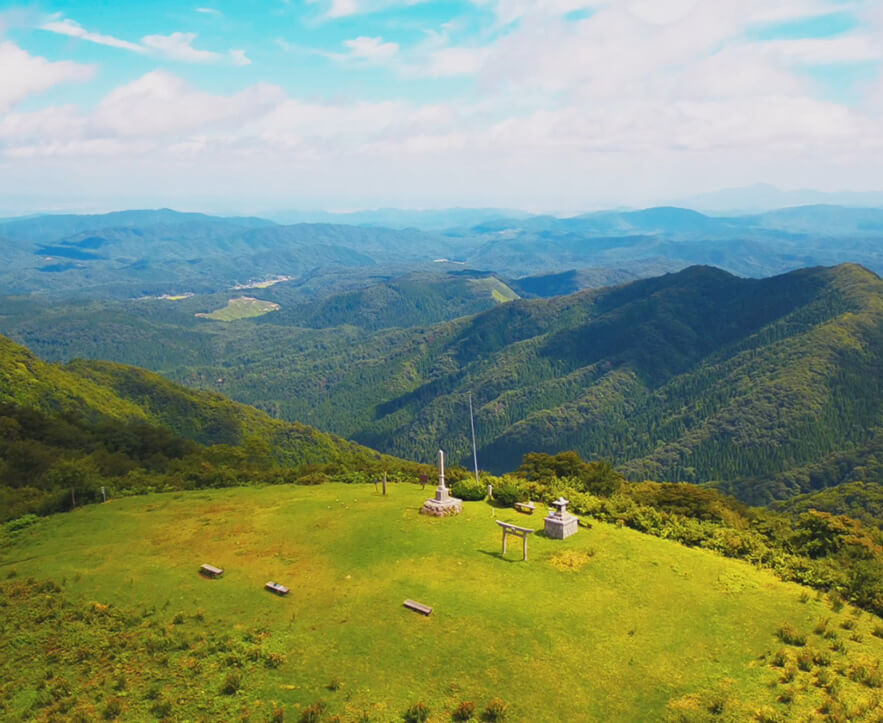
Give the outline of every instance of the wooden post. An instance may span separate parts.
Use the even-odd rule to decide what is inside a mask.
[[[508,530],[504,526],[503,530],[502,539],[502,553],[504,556],[506,552],[507,534]]]
[[[383,490],[383,496],[387,496],[387,473],[388,472],[384,471],[383,476],[382,486]]]
[[[523,561],[527,561],[527,536],[526,534],[522,536],[523,544]]]
[[[107,503],[106,502],[106,497],[105,486],[103,486],[102,485],[101,490],[103,497],[103,502]]]

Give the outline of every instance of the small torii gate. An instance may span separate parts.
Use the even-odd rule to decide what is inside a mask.
[[[502,554],[506,554],[507,538],[507,534],[512,534],[521,538],[523,542],[523,561],[527,561],[528,557],[528,552],[527,541],[528,535],[534,533],[533,529],[521,527],[498,520],[495,520],[497,524],[502,527]]]

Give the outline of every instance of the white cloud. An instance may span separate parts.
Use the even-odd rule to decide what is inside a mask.
[[[221,11],[215,8],[203,7],[199,7],[195,8],[196,12],[209,15],[218,16],[222,15]]]
[[[86,81],[92,78],[95,73],[94,67],[67,61],[52,62],[44,58],[31,55],[10,41],[0,41],[0,68],[4,69],[0,75],[0,113],[4,112],[28,96],[43,92],[59,84]]]
[[[40,25],[40,29],[59,34],[86,40],[94,43],[141,53],[146,52],[144,47],[112,36],[90,32],[71,19],[64,18],[49,21]]]
[[[327,9],[321,18],[331,20],[349,17],[357,15],[374,13],[394,7],[405,7],[420,4],[431,0],[306,0],[311,4],[320,4],[327,5]]]
[[[371,37],[361,36],[354,39],[344,41],[344,45],[350,50],[346,57],[350,59],[369,61],[379,61],[388,60],[396,56],[399,51],[399,45],[393,42],[384,42],[381,37]]]
[[[357,0],[332,0],[331,5],[326,15],[329,18],[337,18],[344,17],[356,14],[362,11]]]
[[[823,65],[877,61],[883,59],[883,48],[880,43],[871,37],[862,35],[851,35],[838,37],[783,40],[759,44],[756,50],[785,61],[813,65]]]
[[[488,50],[484,48],[450,47],[433,51],[424,67],[417,72],[434,77],[446,77],[462,75],[473,75],[479,71],[489,54]]]
[[[230,51],[229,50],[229,55],[231,63],[236,66],[246,66],[251,64],[252,62],[246,55],[245,51],[241,49],[235,49]]]
[[[169,35],[148,35],[141,38],[140,44],[131,42],[111,36],[88,31],[72,19],[56,17],[40,25],[40,29],[59,34],[77,38],[98,44],[122,49],[141,54],[149,54],[178,62],[195,63],[213,63],[228,62],[235,66],[244,66],[252,63],[247,57],[244,50],[234,49],[225,54],[213,51],[203,50],[192,47],[197,33],[176,32]],[[218,13],[210,8],[197,8],[197,12],[210,13]]]
[[[264,113],[283,99],[281,88],[259,83],[231,96],[220,96],[199,91],[175,76],[161,71],[153,71],[130,83],[116,89],[103,99],[91,115],[90,122],[99,131],[123,137],[130,136],[181,134],[196,130],[207,130],[220,125],[237,124]]]
[[[180,184],[225,190],[219,179],[239,179],[238,192],[259,194],[273,188],[322,194],[340,204],[403,203],[422,194],[423,203],[491,203],[578,206],[592,196],[618,203],[640,203],[642,198],[685,195],[703,187],[722,187],[764,180],[784,186],[877,184],[883,151],[883,74],[875,101],[852,106],[825,100],[807,70],[821,64],[883,61],[883,20],[827,39],[758,41],[748,30],[759,24],[809,16],[833,7],[828,0],[666,0],[608,0],[590,3],[573,0],[498,0],[492,5],[500,21],[517,20],[483,46],[453,45],[444,31],[411,48],[367,34],[344,41],[339,53],[280,45],[362,67],[384,65],[405,78],[474,76],[476,93],[443,102],[419,103],[402,99],[394,85],[388,100],[353,102],[298,99],[273,86],[257,85],[229,95],[206,93],[165,72],[150,73],[111,92],[88,114],[67,106],[30,113],[10,113],[0,120],[0,154],[22,174],[29,168],[24,159],[60,170],[70,155],[101,156],[101,167],[166,170],[173,167]],[[247,63],[245,52],[212,53],[194,48],[195,34],[179,32],[150,47],[152,53],[175,53],[191,62]],[[576,21],[562,17],[572,10],[590,6],[594,12]],[[382,4],[356,0],[349,8],[366,13]]]
[[[167,36],[159,35],[152,35],[144,36],[141,40],[143,45],[161,56],[178,61],[196,63],[207,63],[218,62],[223,57],[220,53],[196,49],[191,45],[196,37],[196,33],[175,32]]]

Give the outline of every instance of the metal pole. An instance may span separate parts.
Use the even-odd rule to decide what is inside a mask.
[[[474,463],[474,468],[476,483],[479,483],[479,475],[477,463],[477,453],[475,435],[472,400],[472,394],[470,391],[468,394],[472,439]]]

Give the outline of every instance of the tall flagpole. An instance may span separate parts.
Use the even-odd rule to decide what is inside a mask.
[[[477,454],[473,413],[471,390],[468,394],[472,439],[474,463],[474,469],[476,482],[479,483],[479,475],[477,463]]]

